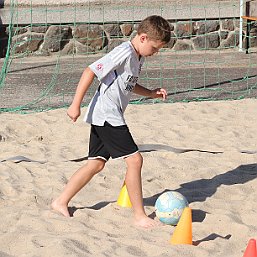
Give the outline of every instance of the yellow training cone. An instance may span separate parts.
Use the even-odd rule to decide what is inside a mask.
[[[117,202],[118,205],[122,207],[127,207],[131,208],[132,206],[128,193],[127,188],[125,184],[125,182],[122,188],[119,196]]]
[[[192,212],[191,208],[187,207],[185,207],[176,228],[170,241],[171,244],[191,244],[192,246]]]

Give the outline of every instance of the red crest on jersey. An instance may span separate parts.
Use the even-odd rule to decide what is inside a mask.
[[[100,63],[98,65],[97,63],[96,69],[100,71],[103,69],[103,65],[104,64]]]

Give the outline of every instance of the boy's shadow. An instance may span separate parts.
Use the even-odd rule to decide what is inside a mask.
[[[170,191],[176,191],[180,193],[186,197],[189,203],[194,202],[203,202],[208,198],[215,194],[219,186],[224,185],[229,185],[227,186],[238,184],[243,184],[256,178],[257,176],[257,163],[252,164],[241,165],[236,168],[225,173],[217,175],[210,179],[201,179],[185,183],[180,185],[179,189],[166,189],[159,193],[149,197],[144,198],[144,206],[154,206],[156,201],[159,196],[165,192]],[[193,222],[202,222],[205,218],[206,212],[199,210],[192,210],[192,216]]]
[[[107,206],[108,204],[116,202],[114,201],[102,201],[104,202],[100,202],[92,206],[82,207],[77,207],[73,206],[68,208],[69,213],[72,218],[73,216],[73,215],[77,210],[90,209],[95,210],[99,210]]]
[[[180,185],[179,189],[166,189],[159,193],[149,197],[144,198],[144,206],[154,206],[156,201],[159,196],[165,192],[170,191],[176,191],[180,193],[186,197],[189,203],[196,202],[203,202],[209,197],[215,194],[219,186],[224,185],[228,185],[243,184],[256,178],[257,176],[257,163],[253,163],[255,164],[241,165],[234,169],[222,174],[217,175],[210,179],[201,179],[185,183]],[[99,210],[105,207],[109,204],[116,201],[104,201],[96,204],[92,206],[86,207],[80,207],[78,208],[73,206],[69,208],[70,215],[73,216],[74,212],[80,209],[88,209]],[[205,218],[207,212],[193,208],[192,213],[192,218],[193,222],[202,222]],[[154,219],[155,213],[150,215]]]

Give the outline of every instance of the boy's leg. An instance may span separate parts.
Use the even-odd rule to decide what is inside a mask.
[[[143,204],[142,186],[141,177],[141,170],[143,162],[143,158],[139,152],[136,153],[126,158],[125,159],[127,166],[127,171],[125,181],[130,199],[134,212],[135,220],[135,224],[139,226],[147,228],[148,227],[150,227],[157,226],[159,223],[148,217],[145,212]]]
[[[55,200],[52,202],[51,206],[54,210],[59,212],[65,216],[70,218],[70,215],[68,209],[68,204],[69,202],[75,194],[81,190],[92,178],[92,177],[103,169],[105,165],[105,161],[101,159],[91,159],[93,160],[88,160],[87,163],[74,173],[65,187],[63,191],[59,197]]]

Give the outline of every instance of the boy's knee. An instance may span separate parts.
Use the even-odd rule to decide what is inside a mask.
[[[142,166],[143,162],[143,158],[141,154],[138,152],[126,158],[126,160],[129,166],[130,165]]]
[[[105,161],[101,160],[91,160],[93,161],[89,161],[88,164],[89,166],[90,164],[90,167],[93,173],[97,174],[98,173],[103,170],[103,169],[105,166]]]
[[[143,162],[143,158],[141,154],[140,153],[136,153],[135,156],[136,161],[138,164],[142,164]]]
[[[105,161],[99,161],[96,167],[97,167],[97,173],[103,170],[105,166]]]

